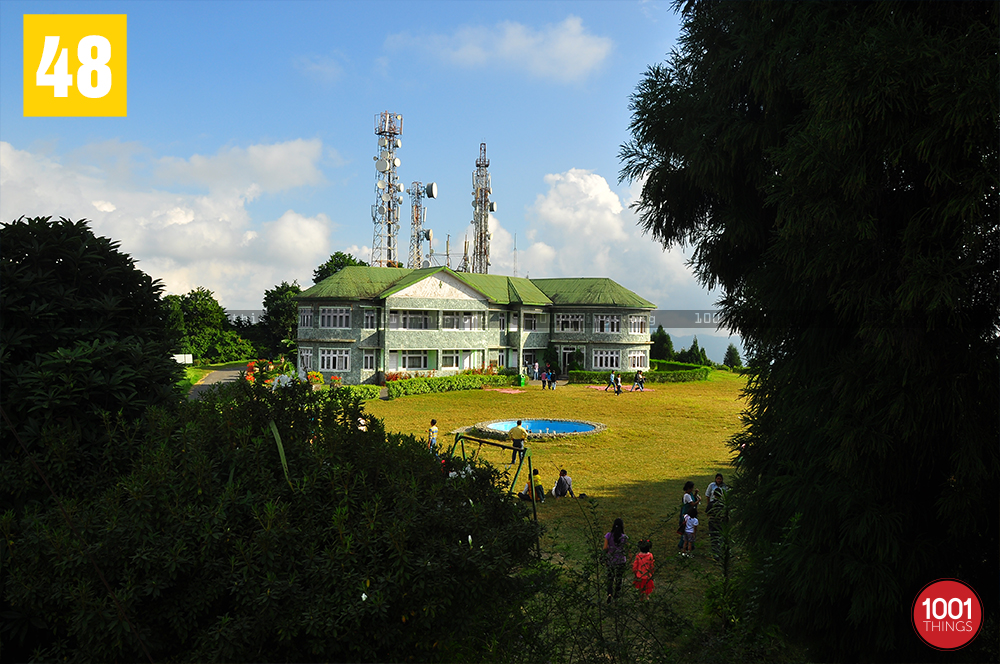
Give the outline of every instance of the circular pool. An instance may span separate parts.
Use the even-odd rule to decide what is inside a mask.
[[[606,428],[603,424],[579,420],[553,419],[530,419],[522,418],[521,426],[528,432],[530,438],[554,437],[593,433],[602,431]],[[471,428],[482,433],[496,437],[506,437],[508,432],[517,425],[517,420],[508,419],[477,423]]]

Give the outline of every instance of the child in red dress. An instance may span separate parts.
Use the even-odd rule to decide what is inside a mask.
[[[651,551],[651,542],[648,540],[644,540],[639,543],[640,553],[636,553],[633,563],[633,570],[635,574],[634,586],[643,593],[644,598],[648,597],[654,589],[653,572],[654,574],[654,559]]]

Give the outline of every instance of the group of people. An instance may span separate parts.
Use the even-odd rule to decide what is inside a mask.
[[[529,501],[533,499],[537,502],[541,503],[545,502],[546,493],[545,488],[540,476],[538,469],[533,469],[532,476],[526,484],[523,490],[517,494],[520,499]],[[550,493],[555,498],[576,497],[572,487],[572,479],[568,474],[566,469],[561,469],[558,477]]]
[[[624,524],[622,518],[616,518],[610,531],[604,535],[603,546],[607,568],[607,602],[611,603],[613,599],[620,595],[628,562],[626,550],[627,536],[624,532]],[[632,561],[633,586],[642,593],[643,598],[648,597],[654,589],[655,584],[653,579],[655,564],[654,558],[651,552],[652,545],[650,540],[646,539],[639,542],[639,552],[635,554]]]
[[[626,545],[628,538],[624,531],[624,524],[622,518],[616,518],[610,531],[603,536],[603,548],[607,570],[607,599],[609,603],[620,594],[628,561]],[[694,551],[699,524],[698,507],[703,500],[692,481],[685,482],[678,533],[681,537],[678,547],[686,557]],[[725,499],[728,488],[722,474],[717,474],[705,493],[710,534],[714,553],[718,555],[721,548],[721,527],[726,518]],[[655,585],[653,579],[655,563],[651,549],[651,543],[648,539],[639,542],[639,552],[632,558],[633,584],[642,594],[644,598],[651,594]]]
[[[613,389],[616,395],[620,395],[622,391],[621,372],[612,371],[609,376],[607,385],[604,390]],[[644,376],[642,370],[637,370],[632,387],[629,391],[635,391],[638,387],[639,391],[644,391]]]
[[[697,533],[700,522],[698,518],[699,512],[698,508],[702,500],[697,489],[692,481],[687,481],[684,486],[681,509],[677,532],[680,538],[678,546],[683,555],[690,556],[694,550]],[[714,555],[719,555],[721,548],[721,536],[722,524],[726,518],[725,502],[725,495],[728,487],[725,483],[722,473],[715,475],[715,480],[709,484],[705,494],[707,502],[707,512],[709,519],[709,531]]]

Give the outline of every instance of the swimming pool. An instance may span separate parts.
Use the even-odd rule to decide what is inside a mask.
[[[529,437],[542,437],[592,433],[603,431],[606,427],[600,423],[577,420],[553,419],[528,419],[522,418],[522,426],[528,433]],[[472,428],[486,432],[504,435],[517,425],[517,419],[507,419],[478,423]]]

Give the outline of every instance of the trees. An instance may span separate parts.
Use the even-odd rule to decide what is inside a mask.
[[[137,418],[149,405],[173,405],[181,398],[176,386],[182,369],[171,357],[171,336],[167,325],[169,309],[160,298],[163,286],[135,267],[133,259],[118,250],[118,242],[94,235],[86,220],[23,218],[0,225],[3,253],[0,262],[0,400],[16,431],[54,483],[82,497],[127,459],[128,445],[107,446],[106,423]],[[0,428],[1,511],[48,499],[48,492],[6,424]]]
[[[737,475],[732,496],[744,540],[758,570],[753,590],[767,613],[815,646],[814,657],[900,659],[924,658],[928,653],[913,637],[906,610],[922,585],[939,577],[960,577],[979,589],[993,586],[998,565],[998,430],[1000,246],[998,215],[997,3],[693,3],[685,4],[681,47],[666,63],[650,67],[632,99],[631,141],[622,147],[623,179],[644,182],[637,208],[643,225],[663,244],[693,244],[697,275],[706,286],[721,286],[724,324],[740,333],[751,358],[746,431],[735,439]],[[980,591],[994,616],[998,602]]]
[[[313,275],[314,283],[318,283],[331,276],[345,267],[352,266],[368,266],[368,263],[354,258],[351,254],[338,251],[331,255],[329,259],[324,263],[316,268]]]
[[[284,282],[265,292],[263,300],[264,314],[262,322],[267,330],[271,347],[276,349],[282,347],[284,341],[289,340],[293,343],[297,336],[298,314],[298,304],[293,298],[302,291],[295,280],[291,284]]]
[[[738,350],[734,344],[730,343],[727,348],[725,356],[723,361],[723,365],[733,368],[742,367],[742,362]]]
[[[672,341],[669,335],[664,330],[662,325],[659,325],[656,331],[651,336],[651,340],[652,344],[650,354],[651,359],[664,360],[674,360],[674,351]]]

